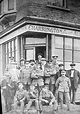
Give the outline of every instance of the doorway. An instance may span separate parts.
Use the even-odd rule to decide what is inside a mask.
[[[35,47],[35,58],[37,61],[38,57],[38,55],[37,57],[38,53],[41,53],[42,54],[42,58],[46,58],[46,46],[37,46],[39,47]]]

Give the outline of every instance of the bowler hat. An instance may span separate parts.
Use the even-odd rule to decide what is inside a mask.
[[[70,66],[75,66],[75,63],[71,63]]]

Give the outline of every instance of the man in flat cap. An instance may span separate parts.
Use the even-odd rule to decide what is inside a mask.
[[[54,55],[52,56],[51,69],[50,82],[50,90],[51,90],[54,95],[55,93],[55,78],[56,74],[59,70],[59,67],[57,61],[58,56],[56,55]]]
[[[78,83],[80,79],[80,72],[76,70],[75,69],[75,64],[73,63],[69,65],[72,67],[70,68],[72,69],[68,70],[68,77],[69,77],[71,82],[70,95],[71,103],[74,104],[75,104],[75,97],[76,91],[78,87]]]
[[[28,89],[30,84],[31,84],[30,74],[30,70],[31,70],[29,63],[26,67],[25,60],[23,59],[22,58],[20,62],[21,62],[20,77],[19,75],[20,79],[20,81],[24,84],[26,89]]]

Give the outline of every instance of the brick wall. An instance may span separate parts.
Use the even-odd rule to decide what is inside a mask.
[[[30,16],[34,16],[41,17],[49,19],[62,21],[67,22],[76,23],[80,23],[80,7],[79,3],[80,5],[80,0],[68,0],[68,8],[71,9],[71,12],[64,11],[55,9],[54,8],[50,8],[46,7],[47,3],[48,2],[52,2],[55,0],[17,0],[17,14],[16,21],[20,20],[22,17]]]

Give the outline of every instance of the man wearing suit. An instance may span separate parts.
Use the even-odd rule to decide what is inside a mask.
[[[75,64],[73,63],[69,65],[72,67],[70,68],[72,69],[68,70],[68,77],[70,78],[71,84],[70,91],[70,95],[71,103],[74,104],[75,104],[75,97],[76,91],[78,87],[78,84],[80,79],[80,75],[79,71],[75,70],[74,66],[75,68]]]
[[[55,79],[57,80],[60,76],[61,78],[61,72],[63,69],[64,64],[59,64],[58,67],[59,65],[59,70],[56,74]]]

